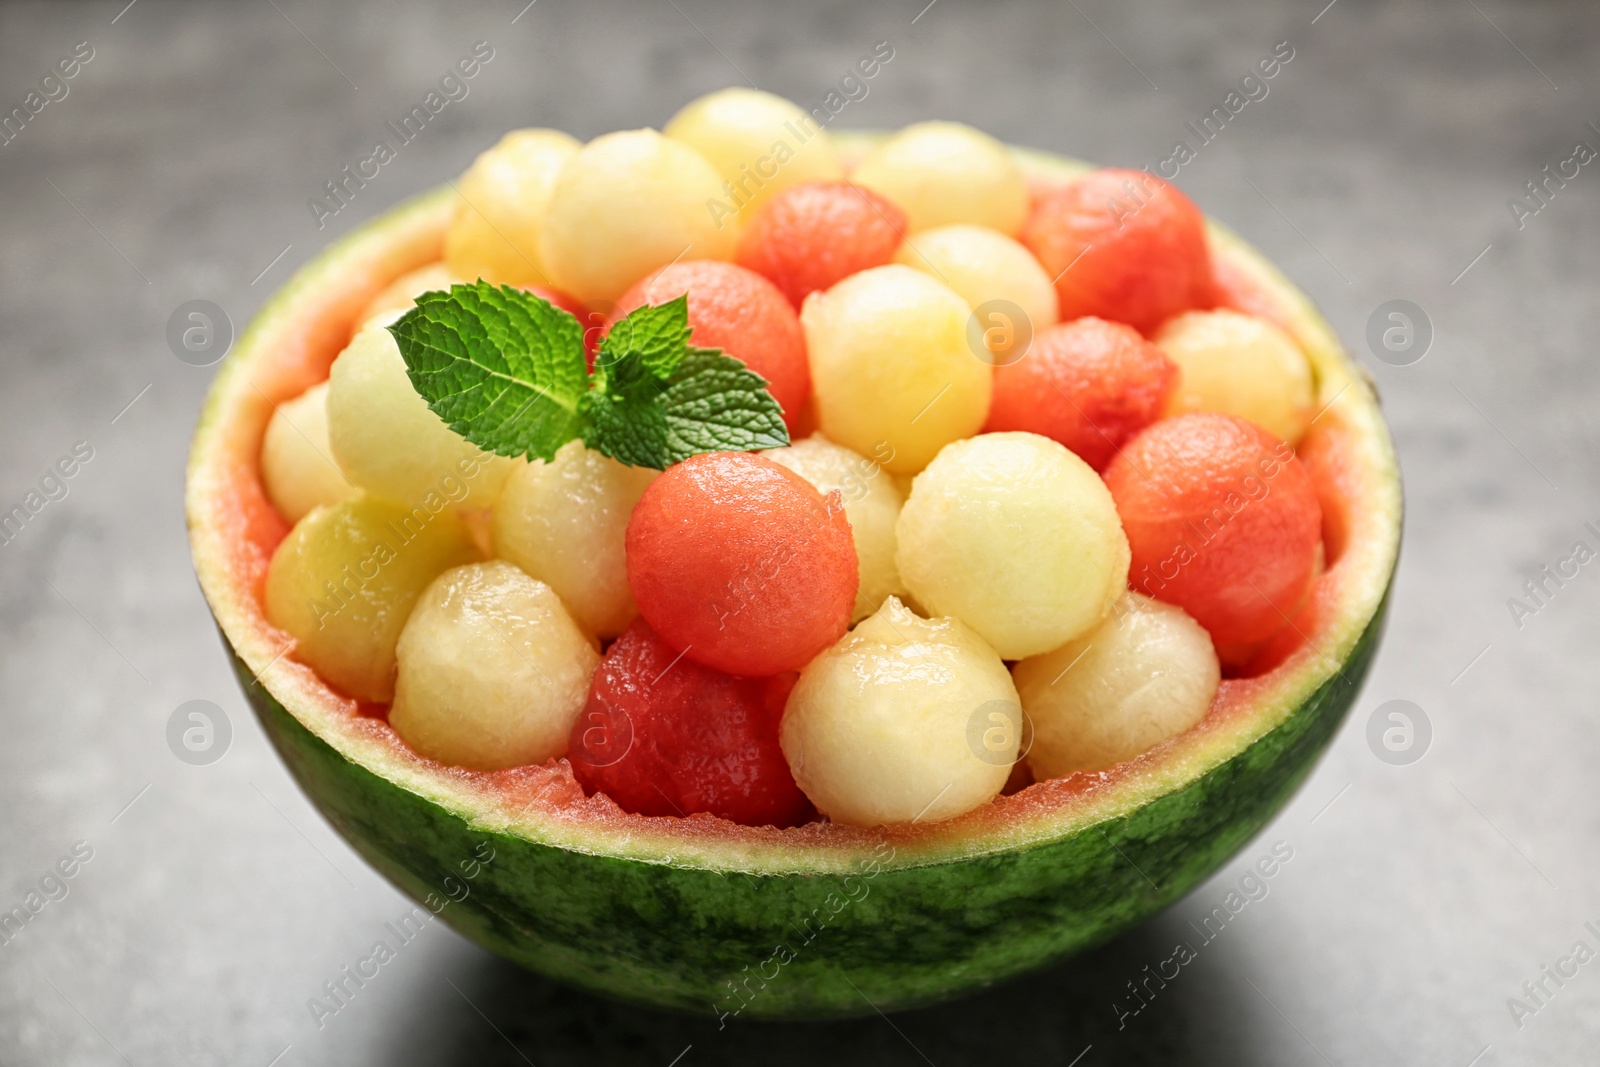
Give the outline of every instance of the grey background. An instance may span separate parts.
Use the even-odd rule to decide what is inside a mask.
[[[0,503],[9,509],[79,439],[95,457],[0,556],[0,910],[10,909],[77,840],[95,850],[61,899],[0,950],[0,1063],[19,1064],[648,1063],[968,1062],[1480,1065],[1595,1062],[1600,1044],[1600,961],[1587,964],[1519,1029],[1506,1003],[1600,921],[1596,616],[1600,565],[1587,566],[1519,629],[1506,606],[1530,574],[1566,555],[1600,512],[1593,475],[1600,378],[1593,352],[1600,164],[1590,164],[1519,231],[1507,200],[1581,140],[1600,148],[1596,15],[1587,5],[1474,0],[1419,3],[981,4],[968,0],[823,5],[543,0],[468,7],[452,3],[322,5],[293,0],[202,6],[114,2],[0,7],[0,110],[8,111],[79,40],[96,49],[80,76],[0,156]],[[1298,799],[1221,874],[1153,923],[1079,959],[944,1008],[824,1026],[729,1024],[617,1006],[522,973],[434,925],[320,1031],[305,1002],[409,906],[330,831],[298,793],[239,697],[189,566],[180,501],[186,444],[212,372],[179,363],[162,340],[167,315],[185,299],[215,300],[241,328],[267,295],[334,236],[456,172],[508,127],[550,124],[583,136],[660,123],[694,94],[750,78],[809,106],[880,39],[896,56],[837,124],[887,127],[934,116],[968,121],[1019,142],[1136,167],[1157,160],[1280,40],[1296,57],[1179,179],[1200,205],[1262,247],[1317,299],[1379,381],[1407,476],[1408,520],[1387,643],[1353,716]],[[305,203],[480,39],[496,54],[470,88],[319,233]],[[1113,1004],[1279,839],[1295,856],[1201,957],[1120,1030]],[[1416,301],[1434,323],[1432,351],[1414,367],[1387,367],[1363,350],[1368,315],[1395,297]],[[232,749],[210,767],[180,763],[164,740],[169,715],[191,699],[214,700],[232,720]],[[1393,698],[1425,708],[1434,736],[1420,763],[1391,767],[1367,748],[1367,716]]]

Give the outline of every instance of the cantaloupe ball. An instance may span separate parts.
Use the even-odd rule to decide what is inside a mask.
[[[988,641],[1005,660],[1019,659],[1052,650],[1099,624],[1127,584],[1130,549],[1110,493],[1090,465],[1058,443],[1030,432],[988,433],[947,446],[917,478],[897,523],[898,563],[902,578],[917,601],[933,614],[958,617]]]
[[[434,496],[463,507],[491,506],[512,466],[512,459],[486,453],[450,429],[412,386],[397,343],[386,327],[397,313],[388,312],[365,325],[333,363],[330,375],[326,410],[332,454],[349,482],[375,495],[405,503],[430,503]]]
[[[1230,310],[1187,311],[1165,322],[1152,340],[1178,367],[1181,375],[1165,410],[1168,416],[1200,411],[1218,412],[1245,418],[1292,445],[1298,442],[1314,413],[1314,383],[1309,361],[1294,340],[1283,329],[1264,319]]]
[[[849,176],[854,183],[873,189],[900,206],[908,215],[913,232],[959,223],[986,226],[1012,236],[1019,232],[1028,210],[1029,195],[1022,171],[1003,144],[979,130],[954,122],[926,122],[908,126],[875,148]]]
[[[462,565],[438,576],[419,598],[400,637],[396,652],[398,675],[388,723],[420,755],[444,763],[485,771],[539,763],[564,754],[573,723],[583,706],[600,653],[594,639],[583,632],[550,587],[504,560]]]
[[[477,554],[460,519],[451,508],[409,507],[363,495],[316,509],[300,520],[276,551],[269,566],[264,592],[267,618],[295,640],[293,655],[338,689],[361,700],[386,703],[393,695],[396,643],[416,601],[428,584],[445,569],[475,560]]]
[[[1034,732],[1027,758],[1037,780],[1111,767],[1193,727],[1205,717],[1220,683],[1220,665],[1208,633],[1181,609],[1128,591],[1110,616],[1093,631],[1053,651],[1018,662],[1012,673]]]
[[[720,176],[698,152],[649,128],[603,135],[586,145],[565,164],[550,199],[541,239],[541,254],[554,286],[585,302],[614,301],[643,276],[679,259],[731,259],[738,228],[719,225],[707,203],[722,196]]]
[[[852,623],[874,613],[889,595],[905,595],[895,560],[895,524],[905,498],[888,473],[864,456],[816,434],[786,447],[762,452],[763,456],[801,475],[823,494],[839,491],[856,551],[860,580],[852,616]]]
[[[1030,251],[1014,239],[987,227],[957,224],[916,233],[906,240],[896,257],[897,262],[925,272],[942,281],[969,302],[978,315],[977,331],[998,363],[1005,364],[1022,357],[1033,335],[1058,322],[1057,297],[1052,281]],[[1019,308],[1024,321],[1011,321]]]
[[[624,545],[628,519],[640,496],[659,472],[650,469],[629,467],[592,450],[575,440],[564,445],[550,462],[536,460],[515,465],[494,508],[493,533],[494,552],[550,586],[585,629],[601,637],[617,636],[638,611],[628,586]]]
[[[781,727],[781,744],[797,783],[817,808],[835,822],[861,826],[935,821],[968,812],[996,796],[1005,784],[1020,741],[1020,729],[996,751],[974,745],[996,709],[1015,712],[1020,702],[1009,674],[994,649],[956,618],[921,619],[891,596],[877,612],[806,666],[789,698]]]
[[[356,319],[358,327],[378,316],[396,310],[404,311],[413,305],[417,297],[426,292],[441,290],[449,290],[452,285],[469,280],[463,275],[458,273],[441,261],[426,265],[403,275],[379,292]]]
[[[329,442],[326,406],[327,382],[316,384],[297,397],[279,404],[269,422],[262,445],[261,472],[268,498],[279,513],[290,523],[296,522],[316,506],[335,503],[354,495],[357,491],[346,479],[334,460]]]
[[[458,194],[445,241],[444,258],[449,269],[466,280],[482,279],[498,284],[552,284],[540,244],[553,189],[564,166],[579,150],[581,143],[565,132],[551,129],[521,129],[508,133],[496,144],[479,155],[456,184]]]
[[[914,473],[922,469],[946,444],[977,432],[987,415],[992,387],[992,366],[972,352],[966,333],[971,310],[965,299],[935,278],[902,265],[892,264],[851,275],[830,289],[807,297],[800,314],[811,365],[814,404],[819,427],[830,439],[865,455],[893,454],[883,465],[893,473]]]
[[[732,213],[719,215],[719,221],[738,225],[748,220],[755,209],[780,190],[804,181],[839,179],[843,172],[828,134],[801,107],[777,95],[750,88],[732,87],[704,95],[685,106],[663,127],[664,136],[688,145],[702,155],[728,185],[719,199]]]

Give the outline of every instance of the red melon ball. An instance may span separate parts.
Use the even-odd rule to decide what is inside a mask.
[[[636,619],[610,647],[594,675],[585,707],[573,726],[568,755],[575,777],[587,793],[603,792],[625,811],[643,815],[666,816],[706,812],[747,825],[789,827],[808,821],[815,811],[795,782],[779,742],[779,726],[785,703],[797,677],[793,671],[760,679],[733,676],[692,661],[662,640],[644,619]]]
[[[859,573],[850,528],[837,493],[825,497],[795,472],[751,453],[722,452],[697,455],[668,469],[648,487],[633,510],[625,535],[628,582],[642,615],[667,642],[702,664],[734,674],[760,676],[799,669],[846,633],[857,589]]]
[[[1130,440],[1104,473],[1133,552],[1128,583],[1135,590],[1181,607],[1209,631],[1224,663],[1237,662],[1284,626],[1302,604],[1313,578],[1322,518],[1315,485],[1290,446],[1245,419],[1217,413],[1193,413],[1159,421]]]
[[[1178,188],[1142,171],[1103,168],[1068,184],[1038,191],[1020,237],[1055,281],[1063,321],[1091,315],[1128,324],[1150,335],[1165,319],[1186,310],[1210,306],[1212,295],[1211,270],[1202,213]]]
[[[1021,361],[995,367],[993,398],[985,431],[1027,431],[1049,437],[1066,446],[1098,471],[1103,471],[1118,449],[1137,432],[1158,419],[1177,380],[1179,370],[1162,351],[1129,326],[1091,317],[1052,326],[1038,333]]]
[[[797,184],[778,193],[762,206],[743,232],[735,256],[736,261],[765,277],[778,287],[796,308],[810,292],[826,289],[853,273],[892,263],[908,224],[904,211],[880,195],[845,181],[817,181]]]
[[[620,297],[611,318],[613,325],[629,312],[645,304],[661,305],[687,293],[691,345],[724,350],[767,380],[769,391],[783,410],[790,427],[810,396],[811,380],[803,331],[794,308],[773,284],[754,271],[723,261],[700,260],[675,263],[642,279]]]

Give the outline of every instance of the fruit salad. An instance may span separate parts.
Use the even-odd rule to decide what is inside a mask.
[[[776,96],[737,88],[692,101],[662,129],[615,132],[583,144],[554,129],[514,130],[466,169],[439,261],[398,278],[361,311],[326,380],[279,404],[261,442],[261,477],[272,505],[291,528],[265,571],[265,614],[292,643],[290,653],[424,758],[472,774],[536,765],[568,769],[580,788],[636,815],[670,819],[700,815],[780,829],[820,820],[865,827],[947,820],[1048,779],[1099,773],[1151,752],[1206,720],[1223,682],[1283,659],[1325,557],[1318,490],[1295,448],[1316,416],[1313,365],[1282,326],[1250,312],[1215,272],[1202,214],[1178,188],[1143,171],[1101,170],[1047,184],[1027,181],[1010,151],[983,132],[946,121],[916,124],[852,156],[816,128],[798,154],[773,149],[806,113]]]

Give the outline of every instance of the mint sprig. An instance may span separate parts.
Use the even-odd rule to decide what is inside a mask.
[[[720,350],[690,347],[686,297],[636,310],[615,324],[600,345],[592,372],[586,372],[582,327],[575,317],[530,293],[481,281],[423,294],[391,327],[414,387],[451,429],[485,450],[503,455],[551,460],[560,447],[574,438],[624,464],[662,469],[702,452],[755,450],[786,446],[790,439],[779,408],[763,378]]]

